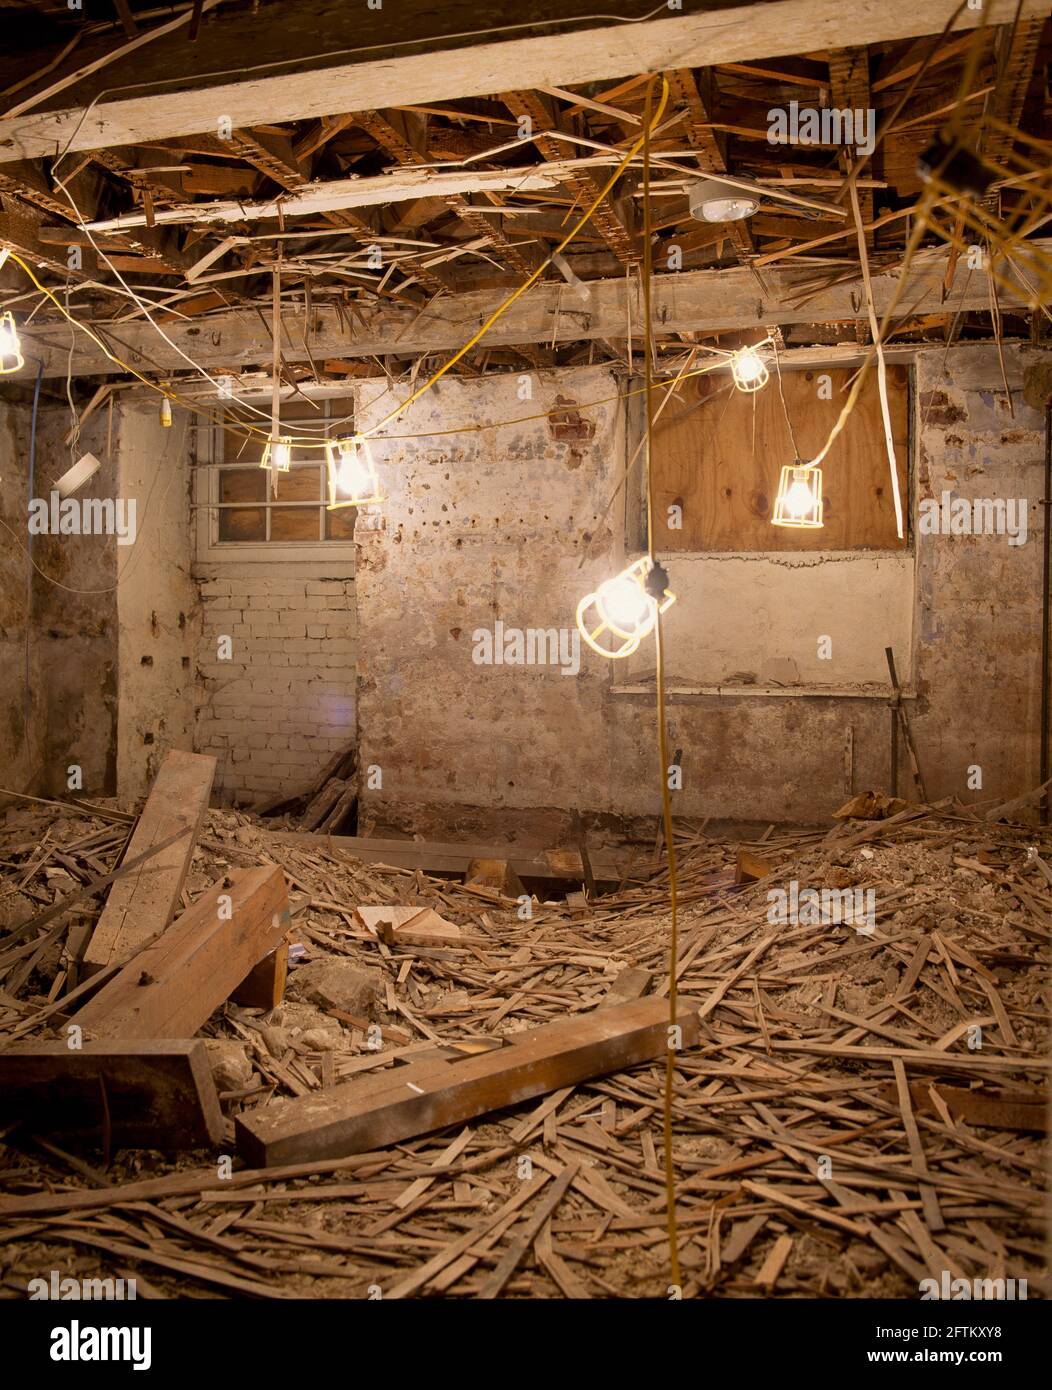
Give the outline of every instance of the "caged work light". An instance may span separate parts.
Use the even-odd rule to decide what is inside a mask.
[[[730,360],[731,370],[735,388],[748,394],[760,390],[769,381],[769,371],[763,359],[754,347],[745,347],[733,353]]]
[[[290,471],[292,452],[292,438],[288,436],[270,436],[265,445],[260,463],[261,468],[282,472]]]
[[[0,375],[15,373],[24,366],[24,359],[22,355],[20,339],[17,331],[13,314],[8,310],[0,315]]]
[[[663,614],[675,601],[675,595],[667,588],[668,574],[660,565],[654,565],[648,556],[643,556],[615,577],[600,584],[596,591],[585,596],[578,605],[576,619],[578,629],[587,644],[598,654],[611,659],[620,659],[630,656],[655,626],[659,613]]]
[[[347,506],[358,506],[379,504],[384,500],[368,442],[364,437],[356,436],[326,441],[329,510]]]
[[[815,529],[823,527],[822,471],[819,467],[812,465],[802,465],[799,460],[793,465],[782,466],[771,524],[798,529]]]

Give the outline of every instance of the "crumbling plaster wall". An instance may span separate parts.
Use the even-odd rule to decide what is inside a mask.
[[[116,597],[113,591],[117,545],[113,535],[28,535],[29,498],[48,499],[54,482],[85,452],[95,452],[103,467],[77,496],[105,498],[115,496],[116,463],[108,454],[106,414],[87,420],[77,439],[65,442],[72,421],[67,403],[58,401],[45,384],[38,413],[35,475],[30,489],[29,470],[32,406],[0,403],[0,514],[14,534],[5,533],[1,544],[3,593],[0,603],[0,658],[2,662],[3,724],[0,746],[8,786],[37,795],[66,795],[71,789],[71,768],[79,768],[82,795],[114,791],[117,669]],[[26,598],[30,548],[33,562],[28,660],[28,695],[26,676]]]
[[[194,734],[194,658],[201,621],[196,587],[191,579],[192,535],[190,500],[190,442],[192,435],[186,411],[174,409],[172,427],[162,427],[155,399],[126,401],[118,409],[117,444],[120,496],[136,502],[136,545],[117,549],[121,581],[117,593],[119,637],[118,717],[116,734],[117,790],[122,804],[129,807],[145,795],[168,748],[192,750]]]
[[[944,366],[941,352],[919,355],[916,401],[918,494],[939,500],[945,490],[965,499],[1026,499],[1027,540],[1012,546],[1005,535],[933,535],[919,540],[917,575],[917,658],[922,699],[915,718],[918,751],[931,796],[958,794],[965,799],[1006,799],[1030,790],[1038,783],[1041,698],[1042,567],[1044,538],[1042,508],[1045,431],[1044,411],[1023,399],[1024,376],[1040,364],[1052,363],[1048,348],[1007,347],[1004,367],[1011,394],[1010,408],[996,349],[981,346],[955,348]],[[969,791],[970,769],[980,769],[981,787]]]
[[[25,677],[27,593],[27,558],[6,530],[0,542],[0,743],[1,784],[15,790],[28,789],[31,769],[43,761],[42,725],[30,719],[27,730],[25,715]],[[28,407],[0,399],[0,519],[21,534],[27,511],[28,476],[21,450]]]
[[[1016,397],[1014,421],[1007,413],[994,349],[965,348],[917,354],[912,547],[900,553],[677,557],[669,563],[681,596],[669,619],[670,744],[682,751],[683,789],[674,795],[677,814],[732,820],[819,822],[851,792],[889,785],[890,743],[883,648],[894,647],[929,795],[991,796],[1022,791],[1036,782],[1039,690],[1042,417]],[[485,665],[471,659],[478,628],[573,628],[575,601],[624,561],[624,492],[608,507],[625,466],[626,432],[622,411],[608,403],[577,414],[574,404],[613,395],[615,380],[605,368],[532,374],[532,401],[520,400],[519,377],[440,383],[398,421],[397,432],[421,437],[373,443],[388,498],[382,528],[358,537],[359,717],[362,767],[375,769],[363,783],[362,824],[435,834],[566,833],[573,828],[562,807],[594,819],[657,814],[660,802],[653,708],[652,643],[633,670],[582,651],[579,674],[563,675],[558,666]],[[980,496],[1029,498],[1029,540],[1010,548],[1005,537],[917,536],[916,503],[946,485]],[[442,437],[452,425],[512,419],[564,405],[556,419]],[[372,381],[359,386],[358,415],[366,427],[388,406]],[[799,685],[779,694],[770,675],[788,655],[799,671]],[[744,655],[757,679],[754,687],[712,690],[741,666]],[[1009,383],[1018,388],[1032,349],[1008,351]],[[816,656],[820,635],[833,636],[834,663]],[[982,790],[968,790],[968,767],[984,764]],[[909,763],[899,747],[900,792],[910,792]]]

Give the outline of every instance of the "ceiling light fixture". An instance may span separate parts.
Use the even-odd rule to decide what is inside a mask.
[[[772,524],[797,529],[815,529],[823,527],[822,470],[814,465],[804,465],[798,459],[795,464],[782,467],[772,520]]]
[[[596,591],[583,597],[577,608],[576,623],[582,637],[597,654],[612,659],[621,659],[631,655],[654,627],[659,613],[664,613],[675,601],[675,596],[667,587],[668,575],[662,566],[653,564],[648,556],[643,556],[615,577],[600,584]],[[610,634],[610,646],[603,643],[604,634]],[[589,610],[594,610],[594,616],[585,621]]]
[[[326,441],[329,510],[347,506],[376,505],[384,500],[368,442],[364,437],[354,436]]]
[[[722,223],[743,220],[751,216],[758,210],[760,202],[760,192],[738,187],[714,178],[708,178],[695,183],[687,190],[691,216],[697,220],[712,223]]]

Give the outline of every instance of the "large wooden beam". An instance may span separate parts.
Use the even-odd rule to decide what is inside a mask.
[[[750,272],[739,268],[656,275],[653,287],[653,322],[660,333],[760,328],[765,325],[857,321],[868,316],[857,282],[847,281],[808,298],[801,308],[793,303],[801,272],[780,264],[764,271],[770,294],[763,294]],[[424,310],[394,304],[366,311],[366,323],[342,327],[334,310],[315,303],[310,324],[290,308],[283,315],[288,331],[284,354],[288,361],[359,358],[392,353],[411,355],[456,350],[506,295],[486,290],[438,299]],[[633,334],[641,331],[640,295],[626,292],[625,278],[589,282],[593,298],[588,308],[567,307],[558,282],[540,282],[518,300],[484,336],[483,347],[514,346],[624,337],[630,314]],[[166,334],[200,366],[249,368],[270,360],[271,345],[254,311],[235,310],[188,323],[168,323]],[[914,314],[988,310],[990,303],[986,272],[958,270],[945,300],[941,292],[948,256],[938,249],[916,256],[899,304]],[[186,371],[186,361],[148,325],[128,323],[107,331],[115,351],[139,370],[167,373]],[[65,376],[69,350],[68,326],[36,320],[20,329],[24,342],[47,376]],[[73,358],[73,375],[115,374],[122,371],[84,336]],[[896,288],[895,274],[875,274],[873,284],[878,315],[885,311]],[[1030,303],[1030,292],[1021,287],[1016,295],[998,287],[1002,305]],[[28,365],[7,379],[30,379],[37,367]],[[1048,254],[1052,239],[1033,243]],[[1023,264],[1025,251],[1014,258]]]
[[[422,870],[431,873],[468,874],[472,863],[482,860],[503,862],[521,878],[577,883],[584,879],[585,873],[579,850],[535,849],[523,846],[488,846],[450,842],[435,842],[319,834],[297,831],[287,832],[263,832],[276,842],[291,842],[321,849],[332,848],[364,861]],[[619,883],[624,867],[614,856],[597,852],[590,855],[593,877],[600,882]]]
[[[237,1152],[250,1163],[264,1166],[347,1155],[384,1147],[506,1108],[566,1086],[664,1056],[669,1045],[669,1005],[665,999],[650,998],[598,1009],[521,1033],[503,1048],[455,1061],[434,1060],[399,1067],[368,1080],[351,1081],[324,1092],[258,1108],[236,1120]],[[681,1048],[697,1042],[699,1027],[696,1009],[685,1004],[677,1011]]]
[[[167,751],[126,851],[133,858],[179,830],[185,832],[166,849],[144,863],[141,868],[115,882],[84,955],[83,966],[86,977],[127,959],[161,935],[177,910],[185,877],[192,857],[195,840],[207,809],[217,761],[211,756],[172,750]]]
[[[244,200],[215,200],[156,210],[154,217],[156,225],[175,224],[201,225],[316,215],[344,209],[385,206],[395,202],[469,192],[551,191],[572,174],[577,162],[564,160],[562,164],[530,169],[489,170],[434,170],[424,167],[382,175],[305,183],[287,196],[252,202]],[[92,231],[113,232],[146,225],[146,213],[133,212],[84,224]]]
[[[116,1147],[190,1148],[221,1143],[225,1128],[204,1041],[182,1040],[87,1041],[78,1049],[61,1042],[17,1044],[0,1053],[0,1120],[22,1120],[28,1127],[73,1134],[100,1144],[106,1139]]]
[[[676,14],[634,23],[564,23],[546,35],[508,37],[466,47],[452,39],[459,22],[448,39],[436,37],[432,51],[337,62],[310,70],[308,53],[340,49],[341,19],[333,16],[331,27],[304,34],[300,15],[277,27],[285,49],[278,59],[297,57],[297,40],[303,44],[303,67],[286,66],[267,75],[247,71],[241,80],[206,84],[209,65],[184,45],[169,50],[165,39],[146,57],[107,70],[106,86],[145,80],[153,69],[142,65],[168,58],[168,77],[192,78],[194,63],[202,63],[201,86],[153,90],[150,95],[49,111],[30,111],[0,122],[0,158],[40,157],[215,130],[218,116],[227,115],[238,128],[320,117],[351,109],[371,110],[533,87],[572,85],[679,67],[707,65],[835,48],[844,44],[844,0],[775,0],[761,4],[711,6],[704,13]],[[956,29],[975,28],[984,15],[953,0],[884,0],[863,5],[851,14],[851,43],[876,44],[938,32],[959,8]],[[260,24],[256,17],[225,20],[221,14],[210,22],[208,52],[212,69],[248,59],[262,63]],[[986,23],[1010,23],[1016,14],[1017,0],[988,0]],[[407,37],[419,44],[440,27],[431,4]],[[349,22],[356,26],[345,47],[362,43],[359,10],[344,5],[343,35]],[[229,36],[241,33],[241,51],[224,64],[215,62],[216,53],[229,51]],[[1023,15],[1043,14],[1046,0],[1022,0]],[[372,42],[390,42],[395,36],[378,27]],[[379,27],[389,13],[386,7],[372,17]],[[92,88],[72,87],[83,102]]]
[[[282,941],[291,919],[283,871],[274,864],[243,870],[235,870],[182,913],[154,944],[139,953],[70,1020],[96,1038],[183,1038],[195,1034],[260,961]]]

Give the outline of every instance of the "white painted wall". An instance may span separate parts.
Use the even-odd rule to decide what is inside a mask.
[[[913,552],[860,552],[672,555],[666,559],[677,601],[665,616],[670,666],[669,679],[676,686],[714,686],[749,673],[759,685],[796,683],[812,686],[831,687],[873,683],[886,687],[888,676],[884,647],[893,647],[900,682],[908,682],[911,672],[914,572]],[[653,652],[647,647],[625,663],[630,679],[653,671]],[[830,637],[831,658],[819,657],[819,637]]]

